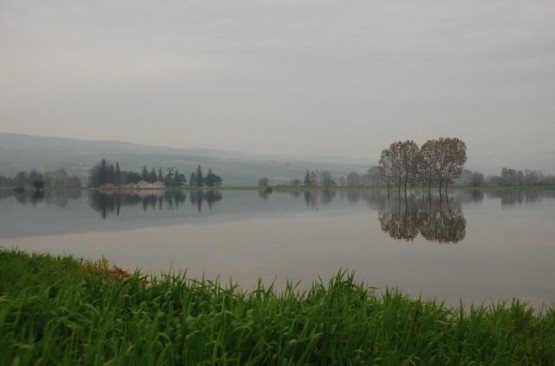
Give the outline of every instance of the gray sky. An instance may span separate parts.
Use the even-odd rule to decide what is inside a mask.
[[[349,1],[305,0],[161,1],[55,1],[0,0],[0,132],[124,141],[179,147],[203,147],[255,152],[309,155],[342,155],[375,160],[380,150],[396,139],[413,139],[419,143],[440,136],[456,136],[466,140],[470,155],[512,151],[521,152],[554,150],[555,118],[555,1]]]

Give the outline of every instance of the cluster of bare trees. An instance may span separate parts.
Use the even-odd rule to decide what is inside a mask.
[[[461,174],[466,158],[466,144],[458,138],[440,138],[436,140],[429,140],[420,147],[412,140],[394,142],[386,149],[382,151],[379,162],[379,166],[382,171],[383,180],[387,185],[389,191],[391,185],[397,185],[400,193],[402,185],[406,194],[407,186],[420,184],[427,185],[430,191],[432,184],[438,184],[440,193],[443,187],[447,190],[448,185]]]
[[[380,223],[381,229],[395,239],[403,239],[407,241],[412,241],[420,234],[424,239],[441,243],[456,243],[464,239],[466,234],[466,221],[459,202],[451,200],[441,200],[441,198],[417,199],[413,197],[407,199],[395,198],[385,201],[378,209],[378,219]]]
[[[288,186],[293,187],[301,187],[301,186],[313,188],[321,188],[328,189],[332,187],[336,186],[336,181],[333,175],[329,171],[325,170],[320,171],[318,170],[313,170],[311,171],[307,170],[304,178],[302,181],[297,178],[292,179],[288,182]],[[258,187],[269,187],[269,179],[266,177],[262,177],[258,182]]]
[[[352,171],[346,176],[339,177],[337,181],[340,186],[352,187],[365,186],[380,186],[382,177],[381,169],[377,166],[371,166],[366,173],[362,174]]]

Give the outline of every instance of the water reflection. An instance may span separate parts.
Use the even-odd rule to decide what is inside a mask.
[[[392,197],[384,202],[378,211],[378,219],[380,223],[382,231],[387,232],[393,239],[403,239],[407,241],[413,241],[419,234],[429,241],[433,241],[441,243],[456,243],[464,239],[466,232],[466,222],[459,202],[453,199],[448,200],[435,197],[418,198],[412,197],[408,198]]]
[[[214,192],[187,191],[179,192],[132,192],[137,194],[103,194],[87,191],[49,191],[34,196],[32,189],[22,193],[5,190],[0,192],[0,247],[59,254],[64,253],[87,258],[106,257],[127,268],[156,273],[175,269],[199,278],[203,275],[229,277],[249,288],[260,276],[271,282],[277,276],[302,280],[306,283],[333,275],[337,268],[353,269],[360,279],[378,287],[397,286],[411,293],[445,299],[475,301],[518,296],[536,303],[555,301],[554,245],[555,190],[501,191],[452,190],[448,199],[432,198],[418,190],[406,200],[384,190],[337,190],[327,192],[316,191],[280,192],[276,190],[264,201],[257,192],[245,190]],[[441,245],[436,243],[457,243],[461,245]]]
[[[305,203],[306,207],[316,211],[318,211],[320,207],[330,206],[333,200],[337,193],[337,190],[322,190],[318,191],[304,191],[303,196]],[[300,198],[300,193],[298,192],[290,192],[291,197]]]
[[[509,208],[518,205],[534,203],[540,202],[544,199],[555,199],[555,191],[546,190],[526,189],[521,189],[519,190],[497,190],[487,191],[488,198],[497,198],[501,200],[501,206],[504,208]]]
[[[190,192],[189,191],[190,200],[191,204],[197,207],[198,212],[202,212],[202,206],[204,201],[206,202],[209,209],[212,209],[213,205],[218,202],[222,200],[222,194],[218,191],[208,190],[210,191],[195,190]]]
[[[224,214],[247,208],[254,210],[263,211],[268,209],[268,204],[258,204],[250,200],[268,200],[272,206],[272,210],[299,210],[308,209],[314,211],[339,207],[354,207],[364,202],[371,210],[378,210],[382,227],[395,238],[413,240],[418,234],[427,239],[442,242],[456,242],[464,238],[464,219],[460,205],[482,202],[485,198],[499,202],[502,208],[511,208],[555,198],[555,190],[453,190],[449,197],[434,197],[429,201],[427,191],[416,190],[406,201],[394,194],[388,198],[387,192],[380,190],[325,190],[278,192],[271,193],[262,191],[256,193],[247,191],[230,194],[242,196],[240,200],[236,199],[218,209],[218,213]],[[34,207],[49,205],[65,208],[73,200],[80,200],[84,195],[84,202],[106,219],[109,215],[119,216],[123,206],[133,206],[141,208],[143,212],[180,210],[184,207],[200,212],[204,209],[212,210],[214,205],[222,200],[222,194],[218,191],[154,191],[116,192],[110,193],[95,191],[67,190],[49,190],[38,192],[29,189],[22,192],[11,190],[0,190],[0,199]],[[287,202],[297,201],[300,205],[289,206]]]
[[[427,240],[442,243],[456,243],[463,240],[466,234],[466,222],[461,206],[461,202],[480,202],[485,198],[482,191],[476,190],[460,191],[454,196],[435,197],[420,193],[408,197],[393,195],[388,196],[385,192],[378,190],[321,190],[319,191],[303,191],[302,196],[307,208],[317,211],[322,207],[329,206],[336,197],[353,205],[364,200],[370,208],[378,211],[378,218],[382,231],[387,232],[392,238],[412,241],[420,235]],[[298,200],[301,196],[301,192],[289,192],[290,197]]]
[[[186,204],[187,192],[183,191],[164,191],[158,192],[148,191],[130,194],[124,193],[107,193],[95,191],[90,193],[89,198],[91,208],[95,211],[100,213],[103,218],[106,218],[112,214],[119,216],[121,208],[127,206],[142,205],[143,211],[156,210],[177,210],[182,205]],[[188,191],[191,204],[197,208],[198,212],[202,211],[203,202],[206,202],[210,210],[214,204],[222,199],[221,193],[217,191]]]
[[[339,196],[341,199],[345,199],[353,205],[360,201],[364,201],[367,203],[368,207],[377,210],[387,199],[387,195],[385,192],[378,190],[348,190],[346,191],[341,191]]]
[[[80,198],[82,193],[81,190],[52,190],[40,191],[28,190],[24,191],[6,190],[0,190],[0,199],[14,198],[16,202],[23,204],[27,204],[29,203],[34,206],[43,203],[50,205],[54,205],[63,208],[67,205],[70,200],[76,200]]]
[[[483,201],[484,197],[484,191],[482,190],[477,189],[474,189],[470,190],[465,190],[458,192],[457,196],[454,196],[462,203],[467,203],[472,202],[474,203]]]

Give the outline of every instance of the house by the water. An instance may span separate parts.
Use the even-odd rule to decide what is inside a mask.
[[[157,181],[150,183],[142,180],[138,182],[120,185],[116,185],[109,183],[103,185],[98,188],[109,191],[116,190],[162,190],[166,187],[162,181]]]

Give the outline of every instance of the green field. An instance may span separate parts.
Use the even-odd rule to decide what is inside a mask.
[[[186,279],[185,275],[146,277],[137,273],[130,275],[104,262],[89,262],[69,257],[57,257],[4,250],[0,254],[0,365],[99,364],[122,365],[149,364],[277,364],[476,365],[553,365],[555,361],[555,308],[535,311],[516,299],[502,305],[450,309],[442,303],[412,299],[394,291],[378,292],[354,281],[352,274],[341,272],[328,283],[315,283],[306,291],[296,291],[292,285],[280,292],[260,284],[258,288],[246,293],[236,286],[222,286],[216,281]]]

